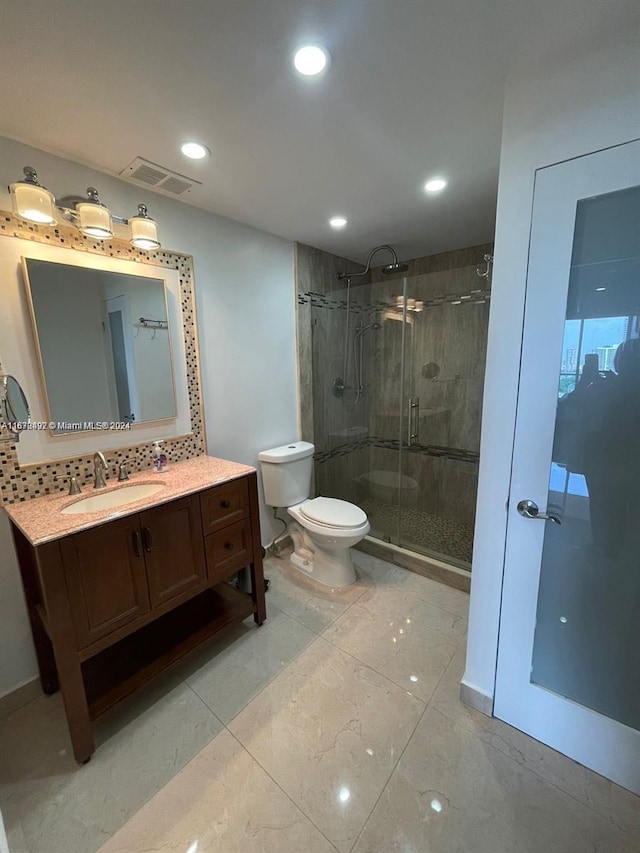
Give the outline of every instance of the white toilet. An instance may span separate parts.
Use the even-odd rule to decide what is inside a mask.
[[[370,524],[364,511],[353,504],[338,499],[322,497],[309,499],[314,448],[312,443],[299,441],[259,453],[266,504],[275,507],[286,507],[293,520],[287,529],[295,548],[290,560],[294,565],[321,583],[331,587],[345,587],[357,581],[350,549],[370,531]]]

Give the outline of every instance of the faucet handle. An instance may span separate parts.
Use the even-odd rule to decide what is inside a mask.
[[[72,476],[69,481],[69,487],[68,494],[72,495],[81,494],[81,488],[77,481],[76,477]]]
[[[126,463],[121,463],[119,467],[118,481],[120,482],[129,480],[128,470]]]

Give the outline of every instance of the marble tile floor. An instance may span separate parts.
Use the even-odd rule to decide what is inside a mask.
[[[0,801],[12,853],[337,853],[637,853],[640,848],[640,800],[498,720],[488,718],[460,703],[457,689],[463,672],[468,595],[356,551],[359,581],[343,592],[327,590],[295,571],[285,558],[267,560],[266,573],[271,579],[267,622],[259,630],[248,620],[222,639],[209,644],[98,725],[98,749],[88,766],[79,769],[71,759],[60,697],[41,697],[7,717],[0,732]]]

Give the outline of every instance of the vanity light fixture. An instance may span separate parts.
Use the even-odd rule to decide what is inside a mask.
[[[157,238],[157,224],[154,219],[148,216],[147,207],[144,203],[138,204],[138,215],[133,217],[129,220],[129,224],[131,231],[131,238],[130,243],[136,247],[145,250],[152,250],[160,247],[160,243]]]
[[[20,181],[14,183],[9,186],[12,202],[12,208],[15,215],[27,221],[42,224],[53,225],[57,224],[55,209],[55,198],[51,192],[39,184],[36,171],[32,167],[26,166],[23,169],[24,178]]]
[[[113,236],[113,223],[111,211],[100,201],[97,190],[93,187],[87,187],[87,200],[75,204],[75,210],[77,215],[75,223],[80,231],[86,236],[98,239],[107,239]]]
[[[36,171],[31,166],[23,167],[24,179],[9,185],[13,211],[16,216],[26,221],[44,225],[54,226],[62,219],[74,225],[83,234],[94,239],[104,240],[114,237],[114,222],[129,226],[130,230],[130,243],[137,248],[147,251],[160,248],[161,244],[158,239],[156,222],[148,216],[146,204],[139,204],[137,214],[130,219],[114,215],[100,200],[97,190],[93,187],[87,188],[87,197],[69,196],[57,200],[53,194],[39,184]]]
[[[424,301],[413,298],[406,298],[406,308],[407,312],[416,313],[421,313],[424,309]],[[397,310],[402,311],[405,306],[405,299],[403,295],[395,296],[395,306]],[[410,619],[406,619],[407,623],[410,624]]]

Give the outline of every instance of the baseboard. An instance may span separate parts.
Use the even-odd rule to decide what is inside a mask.
[[[469,593],[471,577],[469,572],[434,558],[427,557],[393,544],[384,542],[375,538],[368,536],[354,547],[371,555],[395,564],[421,575],[465,592]]]
[[[459,697],[462,702],[489,717],[493,716],[493,708],[494,700],[492,696],[486,693],[475,686],[467,682],[463,678],[460,685]]]
[[[32,678],[0,697],[0,719],[4,718],[19,708],[27,704],[39,696],[42,692],[40,682],[38,677]]]

